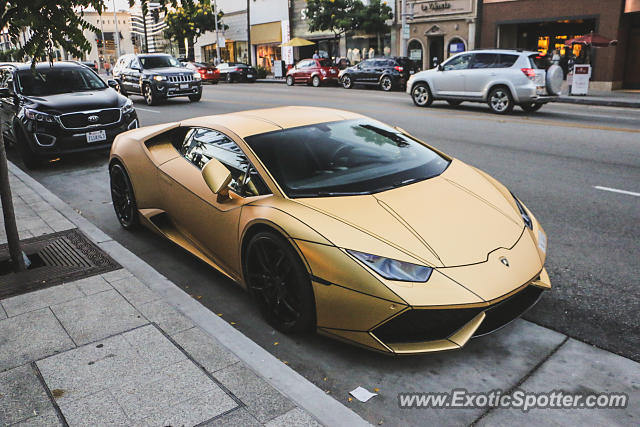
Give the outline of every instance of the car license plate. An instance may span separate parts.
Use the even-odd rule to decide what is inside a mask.
[[[180,89],[187,89],[189,88],[189,84],[180,84]]]
[[[86,133],[86,137],[87,143],[92,143],[106,140],[106,131],[104,130],[100,130],[98,131],[90,132]]]
[[[247,78],[253,78],[253,75],[251,74],[247,74]]]

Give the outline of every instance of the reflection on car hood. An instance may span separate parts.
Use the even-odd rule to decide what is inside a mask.
[[[511,205],[497,189],[476,171],[455,159],[449,168],[440,176],[417,183],[371,195],[338,197],[296,199],[296,201],[359,229],[364,232],[405,251],[413,257],[435,266],[459,266],[487,261],[488,253],[498,248],[511,248],[522,234],[523,224]],[[333,236],[329,238],[338,246],[342,246],[340,236]],[[357,247],[352,249],[372,252],[369,248]]]
[[[162,67],[156,68],[145,69],[144,72],[150,75],[156,74],[160,75],[189,74],[193,74],[193,70],[188,69],[185,67]]]
[[[39,111],[59,114],[71,112],[109,108],[117,108],[125,103],[125,99],[114,90],[110,88],[102,90],[75,92],[38,97],[34,96],[27,96],[29,107],[37,108]]]

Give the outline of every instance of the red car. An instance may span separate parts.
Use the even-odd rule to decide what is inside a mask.
[[[195,62],[184,62],[183,65],[187,68],[198,72],[201,76],[203,82],[208,82],[213,84],[217,84],[219,80],[220,75],[219,71],[216,67],[207,65],[203,63]]]
[[[338,68],[334,65],[330,59],[324,58],[319,59],[307,59],[299,61],[296,65],[287,72],[286,79],[287,85],[291,86],[297,83],[312,84],[315,88],[325,83],[338,83]]]

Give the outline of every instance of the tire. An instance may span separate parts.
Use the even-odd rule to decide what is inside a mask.
[[[545,86],[548,94],[551,95],[558,96],[560,95],[564,77],[564,73],[561,67],[557,64],[553,64],[546,70],[545,75]]]
[[[433,97],[428,84],[424,83],[418,83],[412,88],[411,93],[412,99],[415,105],[421,107],[429,107],[433,101]]]
[[[524,112],[534,112],[538,110],[542,107],[543,104],[541,103],[528,103],[526,104],[521,104],[520,106]]]
[[[123,87],[121,82],[120,81],[116,81],[118,82],[118,92],[122,95],[126,97],[128,97],[128,93],[126,91]]]
[[[256,234],[249,241],[246,247],[243,263],[243,269],[248,289],[266,320],[272,326],[279,331],[287,333],[309,331],[313,330],[315,323],[315,301],[308,273],[296,251],[292,248],[288,241],[275,232],[265,231]]]
[[[461,105],[463,101],[457,100],[447,100],[447,103],[452,106],[457,106]]]
[[[197,102],[201,100],[202,96],[202,91],[201,91],[196,94],[193,95],[189,95],[188,97],[191,102]]]
[[[514,107],[514,102],[511,94],[508,88],[503,86],[499,86],[492,89],[489,93],[487,103],[492,112],[503,115],[511,113]]]
[[[319,77],[320,76],[314,76],[311,81],[313,87],[319,87],[321,85],[321,81]]]
[[[393,86],[393,82],[389,76],[384,76],[380,81],[379,85],[382,90],[387,92],[392,90]]]
[[[293,86],[294,84],[294,80],[293,76],[290,75],[286,77],[286,84],[289,86]]]
[[[227,73],[225,79],[227,83],[233,83],[233,75],[232,77],[231,73]]]
[[[345,89],[351,89],[353,86],[353,82],[350,76],[348,75],[346,75],[342,77],[342,84]]]
[[[159,100],[157,95],[152,91],[151,85],[147,84],[146,83],[143,87],[143,96],[147,105],[152,106],[158,104]]]
[[[26,139],[27,137],[21,129],[16,129],[16,142],[15,146],[18,153],[26,169],[33,170],[38,168],[42,166],[42,161],[29,147]],[[17,137],[18,132],[22,133],[22,137]]]
[[[114,210],[119,222],[124,229],[129,230],[135,229],[139,223],[138,212],[132,185],[125,169],[120,163],[116,162],[109,167],[111,193]]]

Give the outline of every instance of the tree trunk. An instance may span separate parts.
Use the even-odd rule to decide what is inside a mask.
[[[15,216],[9,180],[8,169],[8,165],[4,141],[2,133],[0,131],[0,198],[2,205],[4,220],[4,224],[7,237],[10,255],[15,271],[24,271],[26,268],[20,243]]]

